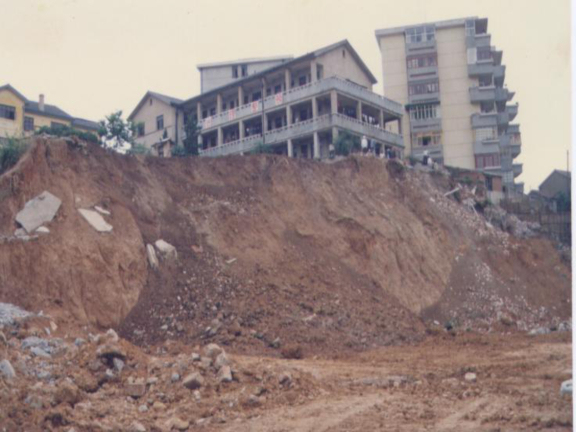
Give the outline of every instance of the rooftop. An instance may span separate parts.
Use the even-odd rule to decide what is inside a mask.
[[[241,64],[256,63],[262,63],[274,61],[288,61],[293,59],[293,56],[275,56],[271,57],[253,58],[243,59],[239,59],[231,61],[216,62],[212,63],[208,63],[197,65],[197,68],[200,70],[207,68],[211,68],[216,67],[237,65]]]
[[[379,29],[375,31],[376,37],[387,36],[402,33],[407,29],[415,27],[419,27],[429,25],[433,25],[437,28],[447,28],[461,26],[465,25],[466,20],[474,19],[478,19],[478,17],[474,16],[473,17],[469,17],[447,20],[437,21],[433,22],[419,23],[397,27]]]

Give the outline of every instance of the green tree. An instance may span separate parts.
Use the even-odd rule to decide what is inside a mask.
[[[360,138],[352,134],[345,130],[340,130],[334,146],[335,148],[335,154],[343,156],[348,156],[352,152],[360,149]]]
[[[4,139],[5,144],[0,143],[0,174],[6,171],[17,163],[26,150],[27,147],[24,140],[14,137],[8,137]]]
[[[108,147],[110,147],[116,150],[126,150],[134,146],[135,126],[132,122],[122,119],[122,111],[118,110],[105,117],[105,119],[100,122],[101,128],[100,126],[99,134],[102,138]]]
[[[199,156],[199,144],[198,140],[201,129],[191,114],[187,114],[187,120],[184,125],[185,138],[183,140],[183,144],[184,154],[186,155]]]
[[[54,136],[63,137],[75,136],[85,141],[91,142],[96,144],[100,144],[100,140],[96,134],[89,132],[81,131],[66,125],[55,125],[53,126],[44,126],[35,131],[36,135],[46,134]]]

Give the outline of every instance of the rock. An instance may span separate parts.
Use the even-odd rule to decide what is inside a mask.
[[[105,358],[111,365],[114,358],[120,358],[121,360],[125,360],[126,354],[123,349],[119,346],[115,344],[104,344],[99,347],[96,351],[97,356],[101,358]]]
[[[192,353],[191,358],[191,359],[193,362],[197,362],[201,360],[201,358],[199,354],[197,353]]]
[[[572,379],[571,379],[561,383],[560,391],[560,395],[563,396],[565,394],[573,395],[572,394]]]
[[[154,248],[151,244],[147,244],[146,247],[147,255],[149,264],[152,269],[157,269],[159,266],[159,262]]]
[[[36,229],[45,223],[53,220],[61,205],[61,200],[47,191],[44,192],[26,203],[24,207],[16,216],[16,222],[22,226],[28,233],[32,233]]]
[[[113,365],[115,370],[119,373],[121,373],[125,365],[124,361],[123,361],[119,358],[113,358]]]
[[[166,258],[177,258],[177,252],[175,247],[165,241],[161,239],[160,239],[155,242],[155,246],[165,259]]]
[[[54,397],[56,404],[65,403],[69,404],[73,407],[77,403],[81,401],[83,397],[83,395],[79,388],[74,384],[67,381],[63,381],[55,392]]]
[[[138,407],[138,411],[141,413],[147,412],[148,410],[148,406],[145,404],[143,404]]]
[[[74,342],[74,343],[78,348],[86,343],[86,340],[82,338],[76,338]]]
[[[270,343],[270,347],[277,349],[280,348],[281,344],[281,341],[279,337],[277,337]]]
[[[5,335],[1,330],[0,332],[0,343],[4,344],[5,346],[7,343],[7,339]]]
[[[539,327],[529,331],[528,335],[534,336],[535,335],[541,335],[550,333],[550,331],[548,328],[544,327]]]
[[[116,343],[119,341],[119,337],[117,333],[112,329],[108,329],[106,333],[106,336],[110,342],[115,343]]]
[[[14,232],[14,236],[20,238],[28,238],[28,234],[24,228],[17,228]]]
[[[284,372],[280,374],[278,378],[278,382],[282,385],[284,385],[288,386],[291,384],[292,380],[291,374],[288,372]]]
[[[174,382],[178,382],[180,379],[180,375],[177,373],[173,373],[171,376],[171,381]]]
[[[173,430],[184,431],[188,429],[189,427],[189,422],[181,419],[177,417],[173,417],[167,421],[166,425],[169,430]]]
[[[7,303],[0,303],[0,326],[7,325],[13,325],[16,319],[23,318],[32,315],[23,309],[22,309],[17,306]]]
[[[229,358],[225,352],[221,352],[216,358],[214,362],[214,366],[216,370],[220,370],[223,366],[226,366],[230,364]]]
[[[158,378],[156,377],[149,377],[146,382],[148,386],[149,385],[153,385],[157,383],[158,382]]]
[[[42,226],[38,228],[34,231],[37,233],[45,234],[49,234],[50,232],[50,230],[46,227]]]
[[[197,390],[196,389],[193,393],[193,397],[194,395],[195,400],[199,401],[201,399],[201,395],[199,391]]]
[[[472,372],[469,372],[464,375],[464,379],[469,382],[476,382],[477,378],[477,376],[476,374]]]
[[[33,346],[35,347],[30,348],[31,353],[35,356],[38,357],[49,358],[52,356],[51,355],[38,346]]]
[[[16,374],[14,369],[9,361],[10,360],[5,359],[1,361],[0,362],[0,374],[5,377],[5,378],[10,380],[16,377]]]
[[[140,423],[136,421],[133,421],[130,425],[128,429],[128,432],[145,432],[147,431],[145,427]]]
[[[212,359],[208,357],[201,357],[199,367],[203,370],[208,370],[212,365]]]
[[[106,210],[99,206],[94,206],[94,209],[100,213],[104,215],[110,216],[111,215],[110,211]]]
[[[232,382],[233,378],[231,369],[229,365],[224,365],[219,369],[218,376],[218,381],[222,383],[225,382]]]
[[[101,232],[108,232],[112,231],[113,227],[105,221],[101,214],[93,210],[85,209],[77,209],[84,218],[96,231]]]
[[[146,390],[146,385],[143,379],[139,378],[140,379],[137,379],[133,382],[128,382],[125,387],[126,391],[126,393],[130,396],[135,398],[139,398],[143,396],[145,394]]]
[[[166,409],[166,405],[163,403],[159,401],[155,401],[153,404],[152,408],[156,410],[162,411]]]
[[[203,385],[204,381],[203,377],[197,372],[195,372],[188,375],[184,378],[183,383],[184,387],[185,387],[192,390],[200,388]]]
[[[241,400],[241,404],[245,407],[257,407],[261,405],[261,401],[259,397],[255,395],[249,395],[251,396],[245,397]]]
[[[221,347],[214,343],[210,343],[204,348],[204,352],[206,356],[213,360],[215,360],[217,356],[221,354],[224,351]]]

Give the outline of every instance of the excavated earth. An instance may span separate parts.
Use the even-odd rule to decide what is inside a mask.
[[[177,429],[176,415],[190,423],[185,429],[230,430],[530,430],[571,428],[571,401],[560,397],[559,384],[571,373],[570,333],[527,336],[529,330],[567,329],[571,308],[571,268],[550,242],[542,238],[518,239],[488,223],[479,211],[459,203],[459,194],[444,195],[457,185],[446,172],[418,172],[399,163],[356,156],[328,164],[268,155],[164,159],[120,155],[79,141],[37,138],[20,162],[0,177],[0,301],[20,306],[50,321],[48,326],[19,322],[7,328],[2,357],[11,361],[19,378],[0,381],[0,422],[15,430],[126,430],[137,419],[149,430]],[[51,232],[23,238],[15,235],[15,216],[26,202],[46,190],[63,201],[55,219],[45,225]],[[233,382],[220,383],[214,363],[198,366],[189,357],[210,342],[220,344],[232,357]],[[107,373],[112,364],[95,364],[102,341],[88,336],[113,327],[120,333],[126,367]],[[59,349],[48,359],[41,359],[21,347],[22,340],[32,335],[58,339]],[[110,213],[102,216],[113,228],[111,232],[97,232],[77,210],[98,207]],[[177,256],[159,254],[159,268],[149,265],[146,247],[161,239],[176,247]],[[207,381],[197,395],[170,377],[176,371],[181,375],[197,370]],[[158,379],[146,387],[146,396],[127,396],[128,380],[137,377]],[[38,379],[39,369],[50,369],[50,378]],[[478,375],[474,381],[463,380],[468,371]],[[76,336],[90,341],[76,346]],[[165,408],[153,409],[158,400]]]

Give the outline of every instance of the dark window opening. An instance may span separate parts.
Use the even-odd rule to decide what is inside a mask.
[[[161,130],[164,129],[164,120],[163,115],[159,115],[161,116],[157,116],[156,121],[157,126],[157,130]]]
[[[15,107],[6,105],[0,105],[0,118],[3,118],[11,120],[15,120],[16,116],[16,111]]]
[[[25,117],[24,120],[24,130],[27,131],[33,131],[34,129],[34,118],[32,117]]]

